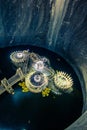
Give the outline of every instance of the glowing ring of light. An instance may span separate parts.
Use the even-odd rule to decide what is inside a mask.
[[[46,88],[46,87],[48,84],[48,79],[46,75],[42,73],[41,74],[44,78],[44,82],[41,82],[43,83],[38,86],[36,86],[30,81],[32,80],[30,80],[33,74],[38,73],[35,71],[30,73],[25,77],[25,82],[26,86],[29,90],[30,91],[35,93],[39,93],[40,92],[45,88]]]
[[[25,53],[28,51],[15,51],[11,53],[10,58],[12,61],[12,62],[17,63],[24,62],[26,59],[28,55],[28,53]]]

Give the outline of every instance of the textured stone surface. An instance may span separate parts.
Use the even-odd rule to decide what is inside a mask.
[[[64,130],[87,130],[87,110],[77,121],[66,129]]]
[[[10,46],[16,44],[14,45],[23,44],[37,44],[38,42],[38,45],[43,44],[45,43],[46,35],[48,24],[49,15],[50,5],[48,0],[44,1],[46,0],[24,0],[26,1],[20,0],[0,0],[0,27],[1,29],[0,34],[1,39],[0,40],[1,46],[5,46],[10,45]]]

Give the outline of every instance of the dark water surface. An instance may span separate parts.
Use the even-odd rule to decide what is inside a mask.
[[[50,96],[44,98],[41,94],[37,94],[29,92],[27,93],[22,93],[21,89],[17,84],[14,86],[15,92],[15,94],[13,95],[8,94],[7,92],[0,96],[0,130],[62,130],[68,126],[78,118],[81,114],[83,101],[82,97],[81,86],[79,82],[78,78],[75,73],[71,66],[62,58],[58,55],[52,52],[42,48],[29,46],[15,46],[17,47],[12,47],[1,49],[0,50],[0,79],[3,79],[5,76],[8,80],[8,78],[15,74],[15,70],[12,68],[12,64],[10,60],[10,53],[14,51],[28,49],[29,49],[31,53],[32,51],[37,53],[43,56],[45,56],[49,59],[54,70],[64,71],[65,72],[72,75],[70,76],[73,78],[74,84],[73,86],[74,90],[72,93],[68,94],[62,93],[64,94],[60,95],[57,96],[51,93]]]

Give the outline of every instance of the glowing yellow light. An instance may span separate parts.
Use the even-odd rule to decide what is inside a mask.
[[[23,82],[19,82],[19,84],[18,85],[22,87],[22,92],[29,92],[29,90],[26,86],[24,80]]]
[[[42,92],[42,96],[44,97],[49,96],[49,94],[51,90],[50,88],[45,88]]]

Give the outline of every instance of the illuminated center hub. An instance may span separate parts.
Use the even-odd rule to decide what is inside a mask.
[[[41,76],[39,75],[35,75],[34,78],[35,83],[36,82],[40,82],[41,80]]]
[[[27,87],[27,89],[28,87],[30,91],[33,92],[37,93],[40,92],[45,88],[46,88],[46,87],[48,84],[48,80],[47,76],[40,72],[35,71],[30,73],[25,77],[25,83]]]
[[[44,80],[44,75],[40,72],[35,72],[32,76],[31,74],[30,80],[29,78],[30,82],[35,86],[33,87],[38,87],[42,86],[45,81]]]
[[[10,58],[14,64],[16,63],[20,63],[25,61],[27,59],[28,55],[28,51],[26,50],[22,51],[15,51],[11,53]]]
[[[17,53],[17,58],[23,58],[23,54],[24,53],[21,52]]]
[[[44,69],[44,62],[42,61],[37,61],[34,65],[35,70],[40,71]]]

